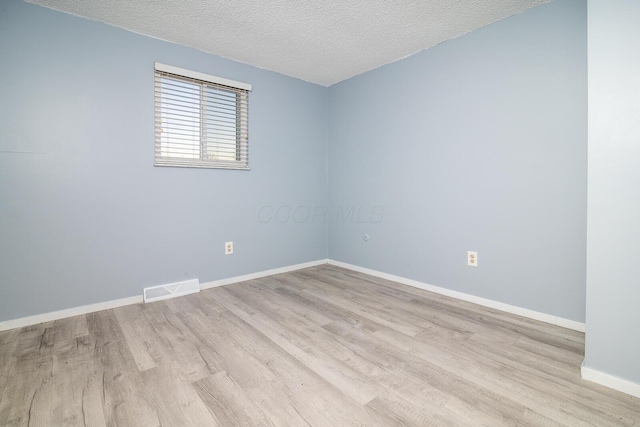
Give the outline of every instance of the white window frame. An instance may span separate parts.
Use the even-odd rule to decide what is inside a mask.
[[[155,67],[155,166],[238,169],[249,170],[248,136],[248,92],[252,90],[252,85],[156,62]]]

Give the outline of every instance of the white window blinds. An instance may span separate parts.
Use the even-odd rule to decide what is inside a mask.
[[[158,63],[155,63],[155,166],[162,166],[240,169],[249,169],[248,158],[248,93],[251,89],[251,85]]]

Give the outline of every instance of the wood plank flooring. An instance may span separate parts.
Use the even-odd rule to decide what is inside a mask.
[[[0,333],[0,426],[499,426],[640,426],[640,400],[580,379],[584,345],[583,334],[339,268],[326,265],[208,290],[201,293],[145,305],[138,304]]]

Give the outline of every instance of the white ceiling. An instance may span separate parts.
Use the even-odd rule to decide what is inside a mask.
[[[407,56],[541,4],[550,0],[270,0],[266,1],[250,0],[26,0],[33,3],[102,22],[146,35],[169,41],[322,85],[328,86]]]

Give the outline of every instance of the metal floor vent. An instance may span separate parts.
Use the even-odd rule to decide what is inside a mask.
[[[159,286],[149,287],[143,289],[144,302],[146,303],[195,293],[200,291],[199,280],[197,279],[190,279],[192,280],[183,281]]]

